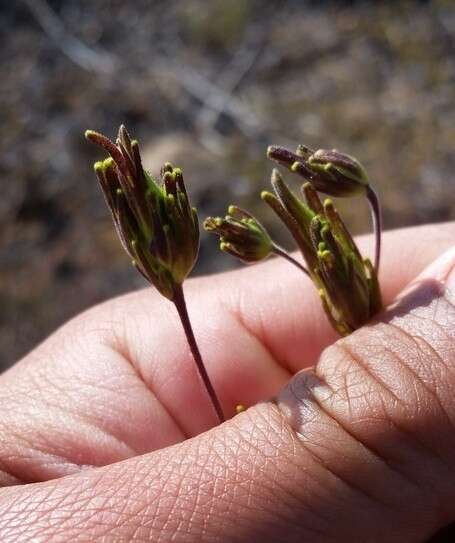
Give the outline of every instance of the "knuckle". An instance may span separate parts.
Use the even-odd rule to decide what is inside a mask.
[[[320,395],[319,399],[326,410],[357,439],[408,480],[436,494],[454,494],[450,488],[455,476],[455,402],[451,391],[455,385],[455,359],[453,326],[455,311],[452,305],[439,296],[431,296],[424,305],[412,307],[412,300],[406,299],[389,313],[387,321],[366,327],[343,339],[325,351],[316,370],[317,374],[330,390],[330,394]],[[422,465],[430,465],[431,469],[422,472]],[[420,303],[423,295],[420,291],[417,295]]]

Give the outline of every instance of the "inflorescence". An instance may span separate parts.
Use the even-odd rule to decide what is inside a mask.
[[[339,334],[347,335],[370,320],[382,307],[378,275],[381,247],[381,213],[379,200],[362,165],[354,158],[335,150],[312,150],[300,144],[295,152],[278,146],[270,146],[267,151],[268,157],[297,175],[304,181],[301,187],[302,198],[290,190],[277,169],[273,169],[271,180],[273,192],[263,191],[260,197],[276,214],[291,234],[304,260],[302,264],[274,241],[261,223],[250,213],[236,206],[229,206],[226,217],[209,217],[204,222],[204,229],[220,236],[220,249],[247,263],[259,262],[274,254],[284,258],[313,280],[329,321]],[[125,127],[121,125],[115,144],[102,134],[89,130],[85,137],[109,153],[108,158],[95,163],[94,167],[121,242],[136,269],[164,296],[173,302],[177,310],[203,385],[220,422],[224,421],[224,414],[202,359],[191,325],[183,291],[183,282],[196,263],[199,247],[199,223],[196,210],[191,206],[181,170],[167,163],[162,167],[159,179],[154,178],[143,168],[138,142],[131,139]],[[370,204],[376,241],[374,265],[362,255],[330,198],[321,201],[318,192],[337,197],[365,196]]]

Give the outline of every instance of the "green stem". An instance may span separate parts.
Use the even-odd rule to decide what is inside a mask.
[[[309,273],[307,269],[290,255],[289,253],[274,243],[272,251],[277,255],[285,259],[292,264],[302,271],[309,277]]]
[[[210,399],[219,421],[221,423],[225,421],[224,415],[219,401],[209,377],[196,341],[188,313],[182,286],[177,284],[174,288],[174,296],[173,301],[178,313],[192,354],[198,370],[199,375]]]

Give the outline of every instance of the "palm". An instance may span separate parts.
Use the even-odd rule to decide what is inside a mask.
[[[200,383],[174,307],[149,288],[103,304],[68,324],[18,365],[3,375],[0,382],[0,421],[6,429],[2,450],[3,484],[10,484],[19,480],[9,474],[20,473],[20,481],[31,482],[49,479],[77,471],[87,466],[103,465],[167,446],[197,434],[215,424],[215,417],[205,392]],[[315,362],[320,350],[335,337],[326,322],[313,288],[305,277],[285,263],[276,261],[214,279],[193,280],[186,287],[189,311],[203,356],[227,417],[233,415],[236,403],[250,405],[274,395],[293,373]],[[412,240],[416,238],[415,229],[386,236],[383,274],[383,287],[387,301],[431,260],[451,243],[451,228],[438,226],[424,230],[433,243],[426,252],[415,254]],[[396,263],[398,253],[402,263],[414,258],[408,268]]]

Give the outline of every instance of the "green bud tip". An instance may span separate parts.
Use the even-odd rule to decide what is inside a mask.
[[[297,161],[293,163],[290,169],[292,170],[290,171],[296,172],[298,170],[300,163]]]
[[[86,130],[84,134],[84,135],[87,140],[90,140],[94,137],[92,136],[96,136],[98,133],[92,130]]]
[[[230,244],[226,242],[222,241],[221,241],[219,246],[221,250],[225,252],[229,250],[230,246]]]
[[[209,231],[213,229],[213,220],[215,220],[211,217],[208,217],[204,220],[203,225],[204,229]]]
[[[121,188],[117,188],[116,190],[116,194],[119,196],[120,196],[124,193],[123,192]]]
[[[327,264],[329,264],[330,265],[334,263],[334,257],[332,253],[328,250],[323,250],[325,251],[318,251],[318,257]]]
[[[100,173],[105,171],[115,164],[111,156],[101,161],[97,161],[94,165],[94,169],[95,173]]]
[[[236,214],[237,207],[233,205],[230,205],[228,208],[228,215],[232,215]]]

